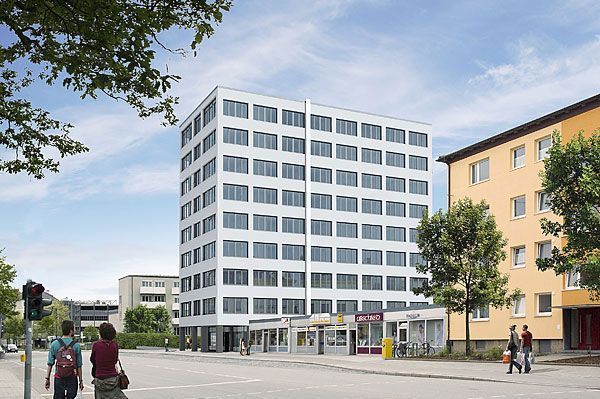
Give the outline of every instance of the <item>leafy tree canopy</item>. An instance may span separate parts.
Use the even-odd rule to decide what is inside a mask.
[[[148,0],[126,1],[114,0],[92,1],[80,0],[51,2],[42,0],[7,0],[0,2],[0,27],[5,32],[0,47],[0,147],[5,147],[6,151],[0,151],[0,171],[11,173],[25,172],[39,179],[48,171],[57,172],[60,158],[88,151],[86,145],[68,136],[73,125],[53,119],[48,111],[35,106],[28,97],[28,88],[37,80],[49,85],[59,84],[85,98],[96,98],[100,94],[125,102],[135,109],[142,119],[154,114],[162,115],[166,124],[174,125],[177,121],[173,108],[178,99],[168,94],[169,88],[181,77],[158,69],[155,59],[158,51],[180,55],[187,53],[186,49],[172,49],[162,42],[159,36],[169,29],[185,29],[194,32],[190,45],[193,51],[203,39],[213,34],[215,25],[222,21],[223,11],[230,10],[231,0]]]
[[[54,300],[52,304],[47,308],[53,311],[51,315],[46,317],[39,321],[34,322],[34,333],[43,336],[62,336],[61,326],[63,321],[70,319],[69,308],[59,300]]]
[[[150,309],[142,305],[137,306],[126,310],[124,320],[125,318],[124,325],[125,332],[130,333],[148,333],[153,332],[153,325],[154,319]]]
[[[158,306],[151,310],[153,318],[153,323],[152,327],[154,332],[159,333],[172,333],[173,331],[171,321],[171,317],[168,310],[165,306]]]
[[[99,333],[97,328],[93,326],[86,326],[83,331],[83,333],[85,341],[90,342],[98,340],[99,336]]]
[[[25,332],[25,321],[21,315],[12,315],[3,321],[4,329],[4,338],[7,338],[9,340],[14,340],[24,336]]]
[[[542,231],[547,235],[566,238],[566,245],[561,249],[554,247],[550,258],[536,260],[538,268],[542,270],[552,270],[557,274],[574,272],[580,275],[578,286],[589,290],[592,299],[600,300],[600,129],[587,138],[582,131],[566,144],[562,143],[560,133],[555,131],[553,135],[553,144],[549,151],[549,156],[544,161],[544,168],[541,173],[543,191],[548,195],[551,211],[560,217],[561,221],[552,221],[546,218],[541,219]]]
[[[17,275],[16,270],[14,266],[6,262],[6,257],[2,255],[3,250],[0,248],[0,314],[7,316],[15,315],[15,306],[20,297],[18,289],[12,287],[12,284]]]

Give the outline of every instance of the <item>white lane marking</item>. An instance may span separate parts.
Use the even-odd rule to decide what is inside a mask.
[[[274,393],[284,391],[282,390],[269,390],[271,391],[266,391],[266,393]]]
[[[263,380],[257,379],[251,379],[253,380],[235,381],[219,382],[200,384],[185,385],[173,386],[151,387],[145,388],[135,388],[126,390],[129,392],[141,391],[164,390],[175,389],[192,388],[212,386],[228,385],[248,383],[255,382],[260,382]]]
[[[210,374],[213,375],[228,378],[234,378],[248,380],[252,379],[252,378],[236,376],[221,374]]]
[[[201,374],[207,374],[206,372],[194,370],[186,370],[184,371],[194,373]]]
[[[489,397],[491,398],[502,398],[507,396],[504,395],[498,395],[494,396]]]
[[[553,391],[555,392],[551,392],[551,394],[562,394],[566,392],[561,391]]]

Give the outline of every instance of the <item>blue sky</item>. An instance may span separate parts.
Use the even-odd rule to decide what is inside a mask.
[[[412,2],[388,1],[328,1],[311,2],[285,1],[237,1],[212,38],[202,44],[198,56],[181,58],[164,55],[158,64],[183,77],[173,93],[182,97],[176,111],[183,120],[216,84],[294,99],[310,98],[316,102],[433,123],[434,158],[600,92],[600,3],[595,1]],[[117,297],[117,279],[127,274],[144,273],[178,274],[178,129],[161,127],[158,119],[140,120],[126,105],[105,99],[84,101],[58,87],[35,86],[30,92],[35,104],[51,109],[53,115],[76,126],[72,135],[89,145],[91,152],[63,161],[61,173],[38,182],[26,176],[0,175],[0,248],[19,271],[19,285],[28,277],[45,283],[49,291],[62,298],[89,299]],[[445,207],[445,166],[434,165],[434,208]],[[170,32],[163,39],[174,47],[190,42],[189,32]]]

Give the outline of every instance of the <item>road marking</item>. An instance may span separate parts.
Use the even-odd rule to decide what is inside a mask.
[[[186,370],[184,371],[194,373],[201,374],[207,374],[206,372],[194,370]]]
[[[228,378],[234,378],[248,380],[252,379],[252,378],[236,376],[221,374],[210,374],[213,375]]]

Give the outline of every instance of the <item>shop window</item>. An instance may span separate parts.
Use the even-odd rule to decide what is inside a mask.
[[[279,346],[288,346],[288,330],[286,329],[280,329],[278,330],[279,340]]]
[[[358,346],[368,346],[369,338],[369,324],[359,324],[357,330],[358,342]]]
[[[347,344],[347,331],[345,330],[337,330],[336,333],[336,346],[346,346]]]
[[[381,346],[382,344],[383,332],[383,323],[370,323],[370,346]]]
[[[335,332],[335,330],[326,330],[325,333],[325,337],[326,345],[332,347],[336,345]]]
[[[269,345],[272,346],[277,346],[277,340],[278,338],[276,329],[270,329],[269,332]]]
[[[303,331],[298,331],[297,334],[297,346],[305,346],[306,344],[306,336],[307,332]]]
[[[442,320],[426,320],[426,338],[429,343],[434,346],[440,347],[444,345],[444,329]]]

